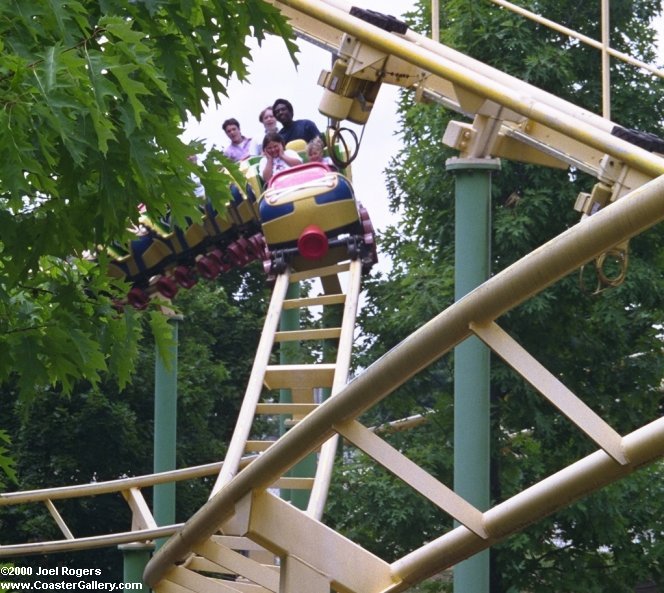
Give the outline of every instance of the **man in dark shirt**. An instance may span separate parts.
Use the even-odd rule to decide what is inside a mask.
[[[278,99],[274,102],[272,110],[275,117],[282,127],[279,133],[286,143],[296,139],[304,139],[307,143],[315,137],[322,135],[313,121],[306,119],[293,120],[294,111],[291,103],[285,99]]]

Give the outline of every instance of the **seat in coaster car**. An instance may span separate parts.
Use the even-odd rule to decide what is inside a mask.
[[[311,162],[295,166],[277,173],[273,177],[268,184],[268,188],[277,190],[302,184],[321,179],[327,175],[332,171],[328,165],[320,162]]]

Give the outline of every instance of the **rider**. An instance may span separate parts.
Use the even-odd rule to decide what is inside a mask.
[[[278,133],[272,132],[265,135],[263,142],[263,153],[264,155],[259,164],[259,172],[266,183],[278,172],[302,163],[302,160],[297,152],[285,148],[285,143],[282,136]]]
[[[293,106],[288,100],[279,98],[275,101],[272,108],[275,117],[282,127],[279,133],[286,144],[292,140],[301,139],[308,143],[315,137],[322,135],[313,121],[306,119],[293,120],[294,113]]]

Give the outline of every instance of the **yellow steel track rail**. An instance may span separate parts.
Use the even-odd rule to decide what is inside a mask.
[[[491,322],[615,244],[630,238],[664,219],[664,177],[660,177],[633,191],[630,195],[575,226],[492,278],[430,321],[368,368],[337,394],[305,418],[223,488],[158,552],[146,569],[145,578],[150,586],[157,587],[171,569],[201,543],[214,535],[219,526],[234,518],[240,522],[247,533],[277,554],[307,563],[313,559],[299,558],[282,539],[277,537],[266,509],[281,505],[270,499],[266,490],[276,478],[335,433],[344,433],[355,441],[357,429],[349,431],[349,422],[380,401],[411,377],[449,351],[483,325]],[[331,567],[326,563],[318,567],[317,574],[325,574],[325,585],[344,591],[399,591],[481,550],[581,496],[610,483],[664,456],[664,417],[628,435],[620,436],[620,460],[600,450],[482,514],[479,527],[473,527],[474,518],[388,566],[372,559],[374,580],[353,581],[348,564],[339,563]],[[340,536],[322,532],[319,544],[336,547],[345,554],[354,545]],[[302,512],[292,509],[289,513],[292,522],[300,522],[302,530],[314,528]],[[393,456],[388,463],[399,463]]]
[[[346,76],[406,86],[474,119],[472,125],[452,121],[442,140],[469,158],[502,157],[561,167],[572,166],[592,174],[608,186],[616,186],[611,204],[514,264],[438,315],[382,357],[268,448],[252,465],[225,482],[217,492],[157,554],[146,568],[145,580],[159,591],[168,591],[175,570],[179,585],[203,593],[209,583],[173,568],[228,525],[281,558],[279,592],[286,593],[307,589],[311,592],[399,592],[489,546],[530,523],[664,455],[664,418],[626,435],[620,435],[499,327],[499,317],[591,260],[664,219],[664,159],[612,135],[614,123],[410,31],[402,35],[387,32],[350,15],[349,5],[341,0],[271,0],[288,17],[299,35],[333,51],[344,60]],[[478,336],[599,447],[598,451],[487,511],[476,509],[365,427],[357,419],[417,373],[472,335]],[[369,554],[350,541],[270,494],[268,488],[279,476],[336,434],[344,437],[461,524],[390,565]]]
[[[542,517],[664,456],[664,417],[621,436],[499,327],[500,317],[581,266],[664,219],[664,159],[610,134],[616,124],[408,30],[404,35],[390,34],[349,14],[350,6],[341,0],[269,0],[289,17],[298,34],[348,59],[348,76],[379,77],[382,81],[408,87],[474,119],[472,124],[452,122],[443,139],[467,157],[522,158],[550,166],[573,166],[619,186],[617,169],[627,169],[614,203],[586,219],[495,276],[431,320],[347,384],[353,324],[345,321],[336,332],[342,345],[337,362],[314,369],[269,366],[273,343],[315,335],[276,332],[278,319],[283,309],[302,305],[285,301],[289,275],[279,276],[237,430],[211,498],[182,528],[173,526],[173,535],[148,564],[144,578],[158,593],[258,591],[328,593],[331,588],[342,593],[396,593],[488,547]],[[359,422],[359,417],[420,371],[472,336],[479,337],[597,445],[597,451],[483,513],[475,508]],[[328,486],[336,439],[341,435],[461,524],[393,563],[385,562],[320,522]],[[322,376],[331,381],[333,396],[319,406],[301,400],[280,409],[299,418],[280,439],[261,443],[249,441],[254,415],[274,413],[276,403],[260,403],[262,389],[288,386],[303,393],[320,384]],[[136,530],[156,537],[137,485],[121,489],[134,514]],[[303,512],[275,496],[269,489],[281,486],[312,488],[310,507]],[[319,472],[313,480],[287,478],[287,471],[313,452],[319,452]],[[54,496],[43,497],[70,546],[78,541],[67,529],[52,502]],[[240,460],[249,447],[261,448],[261,454],[240,471]],[[212,579],[203,572],[242,575],[234,581]],[[354,321],[355,309],[343,300],[348,318]],[[270,564],[275,555],[280,558],[279,567]],[[348,290],[359,294],[359,282]],[[327,294],[327,302],[340,300]]]
[[[664,172],[664,159],[612,135],[613,122],[544,91],[519,79],[409,30],[403,35],[386,32],[349,14],[351,5],[341,0],[269,0],[289,18],[298,35],[331,51],[352,56],[351,67],[362,76],[368,75],[361,69],[376,70],[381,67],[380,75],[384,82],[414,89],[440,102],[447,107],[473,117],[483,116],[498,121],[503,134],[512,135],[521,142],[534,144],[538,151],[551,153],[564,162],[596,174],[603,155],[609,155],[651,179]]]
[[[46,506],[65,538],[61,540],[42,541],[26,543],[0,545],[0,558],[97,548],[170,536],[181,528],[181,524],[157,527],[153,523],[152,516],[141,503],[142,498],[141,490],[155,485],[202,478],[217,475],[223,463],[217,462],[208,464],[161,473],[101,482],[18,492],[0,493],[0,507],[15,505],[42,504]],[[72,533],[56,508],[55,502],[60,501],[87,498],[112,494],[121,495],[132,510],[132,529],[124,532],[82,537]]]

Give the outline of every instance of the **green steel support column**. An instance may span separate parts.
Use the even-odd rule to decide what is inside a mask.
[[[489,390],[490,352],[478,338],[471,337],[455,348],[454,361],[454,488],[457,493],[480,510],[485,511],[490,505]],[[491,221],[491,174],[501,166],[498,159],[454,158],[447,161],[446,169],[455,173],[455,300],[459,300],[487,279],[490,272]],[[488,593],[490,584],[489,565],[489,551],[487,550],[454,566],[454,593]]]
[[[139,591],[146,593],[150,590],[148,586],[144,584],[142,578],[145,567],[150,559],[153,550],[155,546],[153,544],[139,543],[119,544],[118,548],[123,554],[123,583],[142,583],[143,585],[141,589],[131,589],[134,591]]]
[[[154,458],[153,465],[155,473],[169,471],[176,469],[177,398],[178,326],[181,317],[174,316],[168,321],[171,325],[173,342],[165,360],[157,351],[155,357],[155,396],[154,419]],[[175,482],[154,485],[153,496],[153,512],[155,520],[158,526],[173,524],[175,520]],[[164,542],[157,540],[157,548]]]

